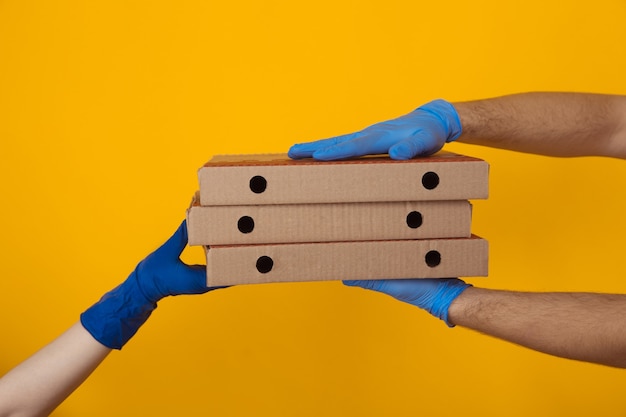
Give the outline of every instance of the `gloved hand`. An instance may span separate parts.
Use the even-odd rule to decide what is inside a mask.
[[[187,243],[187,230],[186,223],[184,220],[172,237],[159,248],[138,264],[136,268],[122,284],[103,296],[100,300],[81,315],[81,322],[85,329],[98,341],[109,348],[120,349],[137,331],[157,306],[157,301],[166,296],[185,294],[201,294],[213,289],[206,286],[206,270],[204,266],[198,265],[190,266],[183,263],[179,258]]]
[[[456,278],[447,278],[445,279],[427,279],[373,280],[362,280],[344,281],[344,284],[350,286],[356,286],[384,293],[389,295],[401,301],[414,305],[427,311],[434,316],[442,320],[450,327],[455,327],[448,320],[448,310],[452,302],[467,288],[472,286]]]
[[[435,100],[420,107],[414,111],[399,118],[376,124],[358,132],[327,139],[312,142],[293,145],[288,152],[289,157],[296,159],[310,157],[320,160],[332,160],[363,156],[363,155],[388,153],[391,158],[401,160],[410,159],[416,156],[427,156],[440,150],[446,142],[450,142],[458,138],[462,132],[460,118],[453,105],[443,100]]]

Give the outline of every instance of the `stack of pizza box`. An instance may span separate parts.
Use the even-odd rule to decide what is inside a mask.
[[[393,160],[386,156],[372,156],[349,160],[322,162],[310,159],[291,160],[285,154],[235,155],[215,156],[198,170],[199,188],[187,213],[189,244],[205,246],[207,261],[207,285],[212,286],[274,282],[355,279],[390,279],[486,276],[488,263],[488,241],[471,234],[472,199],[483,199],[488,197],[488,164],[481,159],[440,151],[432,156],[402,161]]]

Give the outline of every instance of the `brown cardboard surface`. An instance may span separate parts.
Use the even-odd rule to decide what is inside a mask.
[[[188,236],[190,245],[213,245],[345,241],[469,237],[471,233],[471,205],[467,200],[450,201],[390,202],[268,205],[228,206],[200,206],[197,198],[188,211]]]
[[[292,160],[284,154],[248,155],[234,155],[216,156],[198,170],[201,205],[234,205],[324,203],[398,201],[445,200],[463,200],[488,198],[488,164],[480,159],[444,152],[440,152],[432,156],[402,161],[393,160],[386,156],[365,157],[351,160],[323,162],[310,159]]]
[[[467,276],[486,276],[488,269],[488,241],[475,236],[469,238],[453,239],[368,241],[362,242],[307,243],[295,244],[239,245],[212,246],[206,249],[207,263],[207,286],[278,282],[315,281],[353,279],[370,279],[437,278]],[[438,252],[440,263],[435,266],[429,266],[426,262],[436,263]]]

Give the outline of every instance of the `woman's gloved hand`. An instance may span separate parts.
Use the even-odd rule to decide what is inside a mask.
[[[123,283],[103,296],[100,300],[81,315],[81,323],[90,334],[103,345],[110,348],[119,349],[133,336],[157,306],[157,302],[163,297],[184,294],[201,294],[214,289],[206,287],[206,267],[199,265],[186,265],[179,258],[187,243],[187,231],[186,222],[184,221],[172,236],[159,248],[143,260]]]

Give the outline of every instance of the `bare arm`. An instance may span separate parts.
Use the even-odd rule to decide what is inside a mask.
[[[551,156],[607,156],[621,158],[626,158],[626,96],[578,93],[524,93],[483,100],[453,103],[460,117],[463,132],[457,141],[467,143]]]
[[[467,289],[452,302],[448,312],[450,321],[455,324],[465,327],[545,353],[562,357],[612,366],[626,368],[626,295],[586,293],[537,293],[515,292],[472,288]]]
[[[80,323],[76,323],[63,334],[6,374],[0,380],[0,416],[44,416],[50,413],[85,380],[104,359],[111,350],[98,342],[88,333]]]
[[[159,248],[143,260],[124,282],[106,294],[97,302],[81,314],[81,321],[73,326],[58,338],[12,370],[0,379],[0,417],[16,417],[48,415],[55,408],[88,377],[113,348],[121,349],[148,318],[162,297],[185,294],[203,294],[213,289],[206,286],[206,269],[202,266],[187,266],[179,258],[187,243],[187,222],[183,222],[172,236]]]
[[[449,316],[454,323],[543,352],[563,357],[621,367],[626,367],[626,295],[579,293],[525,293],[469,288],[450,305]],[[555,156],[605,156],[626,158],[626,96],[573,93],[526,93],[485,100],[455,104],[463,126],[463,133],[458,140],[463,142],[524,152]]]
[[[407,159],[436,152],[449,142],[456,140],[466,143],[551,156],[606,156],[626,159],[626,96],[577,93],[523,93],[496,98],[451,104],[442,100],[431,101],[410,113],[392,120],[375,124],[360,131],[317,141],[293,145],[288,152],[292,158],[314,158],[322,160],[344,159],[363,155],[388,153],[392,159]],[[626,295],[504,292],[470,288],[458,295],[465,284],[458,280],[415,279],[394,281],[352,281],[347,284],[382,292],[426,310],[445,321],[454,323],[534,349],[560,356],[626,368]]]
[[[344,159],[363,155],[388,153],[392,159],[408,159],[437,152],[448,142],[456,140],[466,143],[551,156],[606,156],[626,159],[626,96],[579,93],[548,93],[524,93],[467,102],[449,103],[443,100],[436,100],[421,106],[412,112],[392,120],[375,124],[360,131],[327,139],[293,145],[289,151],[289,156],[296,159],[311,157],[322,160]]]

